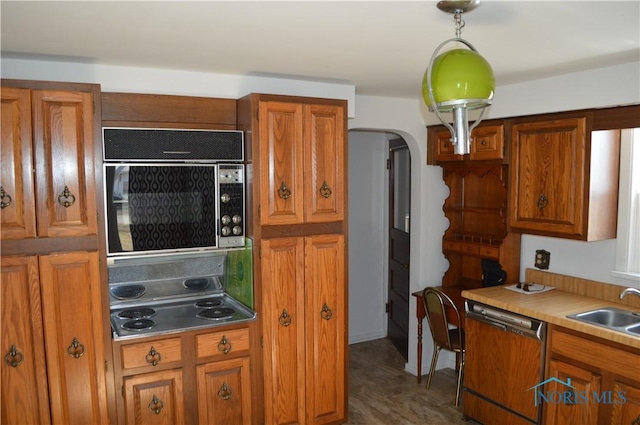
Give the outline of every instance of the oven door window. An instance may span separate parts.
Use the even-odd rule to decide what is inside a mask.
[[[141,253],[209,248],[217,248],[216,218],[216,165],[116,165],[108,164],[106,168],[107,226],[109,254]]]

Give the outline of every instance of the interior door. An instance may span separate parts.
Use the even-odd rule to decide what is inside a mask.
[[[410,295],[409,287],[410,229],[411,186],[410,181],[411,172],[410,161],[410,152],[406,143],[403,139],[389,140],[389,219],[388,300],[387,308],[388,318],[388,337],[404,357],[408,359],[409,299]]]

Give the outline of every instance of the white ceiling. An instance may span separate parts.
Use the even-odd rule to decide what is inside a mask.
[[[227,74],[280,77],[355,84],[356,94],[413,98],[419,98],[421,79],[433,52],[440,43],[455,36],[453,16],[437,9],[435,1],[194,1],[81,1],[0,1],[2,57],[46,59],[129,66],[174,69]],[[478,8],[463,15],[466,25],[462,34],[492,65],[498,86],[565,73],[640,60],[640,1],[500,1],[484,0]]]

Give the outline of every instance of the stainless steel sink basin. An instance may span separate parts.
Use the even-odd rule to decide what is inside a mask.
[[[593,310],[567,316],[569,318],[614,330],[640,337],[640,313],[611,307],[604,308]]]

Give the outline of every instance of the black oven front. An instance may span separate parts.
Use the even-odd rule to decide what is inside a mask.
[[[107,252],[108,256],[130,256],[244,247],[245,242],[245,198],[242,132],[191,130],[112,128],[103,128],[103,138]]]

